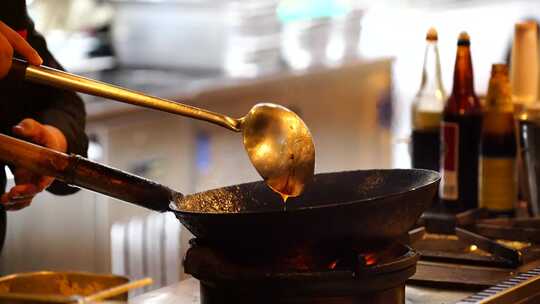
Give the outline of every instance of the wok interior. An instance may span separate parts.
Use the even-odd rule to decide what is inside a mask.
[[[323,207],[354,202],[368,201],[410,191],[436,182],[439,178],[439,174],[433,171],[417,169],[390,169],[386,170],[365,170],[318,174],[314,176],[314,180],[306,188],[304,193],[300,197],[290,198],[285,204],[280,196],[267,187],[264,182],[253,182],[216,189],[187,196],[176,202],[176,207],[180,212],[205,213],[249,213],[289,211],[317,207]]]

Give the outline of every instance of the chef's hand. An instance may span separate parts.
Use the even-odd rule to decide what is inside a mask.
[[[48,187],[53,182],[54,178],[46,176],[41,176],[33,173],[23,168],[14,168],[14,175],[16,185],[0,197],[0,202],[4,205],[6,210],[18,210],[28,206],[31,202],[34,196]],[[57,151],[66,152],[67,148],[67,142],[65,137],[59,129],[49,125],[44,125],[30,118],[26,118],[13,128],[13,133],[21,138]]]
[[[27,59],[29,63],[36,65],[41,65],[43,61],[35,49],[33,49],[27,41],[16,32],[4,23],[0,21],[0,79],[7,75],[11,67],[14,50]]]

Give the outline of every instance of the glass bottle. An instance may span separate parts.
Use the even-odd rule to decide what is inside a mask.
[[[451,213],[459,212],[478,207],[478,169],[481,123],[482,119],[481,106],[478,98],[475,93],[474,88],[473,68],[470,50],[470,38],[466,32],[462,32],[458,39],[454,75],[453,89],[444,108],[441,125],[441,169],[442,177],[439,194],[444,208]]]
[[[442,83],[439,53],[437,44],[438,38],[437,32],[435,28],[430,28],[426,36],[426,45],[425,49],[421,83],[420,87],[413,102],[412,111],[412,128],[411,143],[412,167],[439,171],[440,151],[440,126],[442,113],[445,101],[447,97]]]
[[[479,198],[479,206],[487,210],[494,215],[512,216],[514,212],[514,207],[517,196],[516,145],[514,111],[508,74],[508,67],[504,64],[494,64],[492,68],[488,91],[485,104],[482,125],[480,153],[480,170],[479,181],[480,185]]]

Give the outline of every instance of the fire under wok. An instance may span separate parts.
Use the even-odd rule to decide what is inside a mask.
[[[93,162],[79,156],[65,154],[4,135],[0,135],[0,161],[15,166],[21,166],[40,174],[53,176],[62,181],[147,208],[159,211],[170,211],[198,238],[213,244],[230,246],[234,245],[245,248],[289,247],[299,243],[322,244],[353,242],[365,247],[376,246],[399,238],[412,228],[421,213],[427,209],[435,196],[440,178],[439,174],[430,170],[411,169],[364,170],[317,174],[300,197],[290,198],[286,203],[262,181],[235,185],[185,196],[167,187],[134,175]]]

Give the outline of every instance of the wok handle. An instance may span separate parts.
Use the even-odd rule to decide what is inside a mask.
[[[13,166],[25,168],[37,174],[54,177],[61,181],[110,196],[139,206],[158,211],[168,211],[170,202],[183,195],[160,184],[129,173],[96,163],[77,155],[69,155],[5,135],[0,133],[0,161]]]
[[[23,80],[59,88],[106,98],[134,105],[167,112],[206,121],[216,124],[236,132],[240,131],[241,121],[221,114],[176,102],[143,94],[138,92],[80,76],[44,66],[29,65],[26,61],[14,58],[12,64],[8,77],[15,80]]]

